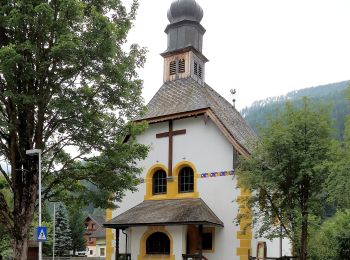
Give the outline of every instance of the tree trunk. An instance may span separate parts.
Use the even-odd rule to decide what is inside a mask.
[[[21,239],[15,237],[14,244],[14,259],[17,260],[25,260],[27,259],[28,245],[28,239],[24,237]]]
[[[35,208],[37,200],[38,184],[37,162],[29,160],[26,165],[19,163],[14,164],[11,166],[15,169],[29,169],[27,170],[16,171],[14,201],[13,220],[14,218],[13,229],[14,245],[13,247],[15,260],[27,260],[28,242],[28,234],[29,234],[34,215]]]
[[[300,253],[300,259],[302,260],[306,260],[307,258],[308,237],[308,214],[304,212],[303,211],[302,218],[302,225],[301,236]]]

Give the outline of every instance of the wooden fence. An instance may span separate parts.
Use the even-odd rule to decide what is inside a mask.
[[[105,260],[105,257],[88,257],[84,256],[80,257],[61,257],[55,256],[54,260]],[[53,260],[53,259],[52,255],[51,257],[44,257],[41,259],[46,260]]]
[[[281,257],[272,257],[260,258],[258,259],[273,260],[296,260],[301,259],[297,256],[285,256]],[[258,258],[250,256],[249,259],[250,260],[255,260]]]

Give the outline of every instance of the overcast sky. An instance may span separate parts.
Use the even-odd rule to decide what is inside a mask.
[[[201,23],[207,31],[204,36],[203,53],[210,61],[206,64],[206,82],[228,100],[232,100],[230,89],[237,88],[237,108],[241,109],[255,101],[268,97],[285,94],[290,91],[303,88],[342,81],[350,79],[350,0],[197,0],[204,10],[204,17]],[[144,81],[144,97],[147,103],[161,86],[163,82],[163,59],[159,54],[166,50],[166,35],[164,31],[168,23],[166,14],[172,0],[139,0],[140,4],[136,23],[129,36],[129,41],[137,43],[148,48],[147,61],[145,68],[140,71],[140,76]],[[122,0],[128,4],[131,0]]]

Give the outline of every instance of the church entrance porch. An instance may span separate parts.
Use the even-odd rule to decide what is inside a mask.
[[[122,253],[131,253],[131,260],[172,260],[209,259],[205,255],[213,252],[215,248],[215,234],[217,229],[223,227],[223,223],[205,203],[201,198],[196,199],[183,199],[171,200],[145,201],[109,221],[105,225],[106,228],[111,228],[116,230],[115,249],[115,259],[126,259],[120,257]],[[125,244],[124,237],[119,241],[125,233],[129,243]]]
[[[215,229],[218,227],[214,227],[199,225],[176,225],[172,226],[159,226],[137,227],[130,227],[122,232],[129,234],[130,245],[125,245],[125,241],[121,234],[119,248],[122,253],[116,251],[117,259],[122,260],[127,259],[144,260],[198,260],[213,259],[211,254],[214,250],[215,242]],[[125,258],[124,252],[131,252],[127,258]]]

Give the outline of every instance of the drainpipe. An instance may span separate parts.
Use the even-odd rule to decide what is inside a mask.
[[[115,229],[116,234],[115,245],[115,260],[119,260],[119,229],[117,229],[119,228]]]
[[[126,237],[125,250],[125,254],[129,253],[128,252],[128,234],[124,232],[126,231],[123,229],[122,232],[125,236]]]

